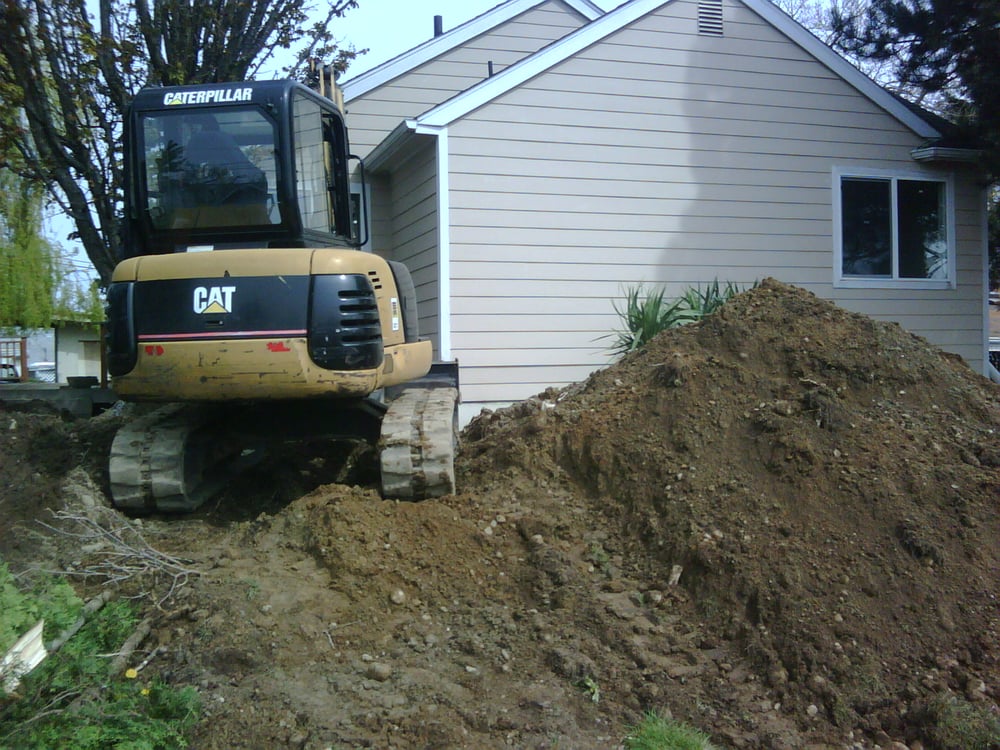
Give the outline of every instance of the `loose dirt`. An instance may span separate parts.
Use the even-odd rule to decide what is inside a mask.
[[[199,687],[205,709],[193,748],[615,748],[648,710],[670,715],[707,731],[718,746],[737,748],[948,748],[937,707],[951,699],[997,715],[1000,675],[1000,389],[902,329],[844,311],[799,289],[768,280],[699,323],[671,331],[584,382],[476,418],[462,433],[458,495],[417,504],[382,501],[372,488],[370,454],[345,465],[331,446],[298,447],[257,467],[204,509],[190,516],[136,519],[150,545],[181,558],[194,573],[182,580],[146,577],[123,583],[123,594],[139,593],[155,628],[134,660],[153,654],[141,675]],[[107,500],[105,458],[122,414],[75,421],[7,406],[0,413],[0,556],[15,569],[38,566],[83,572],[102,555],[45,528],[53,510]],[[82,578],[81,591],[93,591],[100,581]]]

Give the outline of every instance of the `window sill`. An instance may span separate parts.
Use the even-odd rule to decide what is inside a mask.
[[[951,290],[957,288],[953,281],[947,280],[895,279],[880,277],[844,277],[834,280],[834,288],[857,289],[884,289],[907,290]]]

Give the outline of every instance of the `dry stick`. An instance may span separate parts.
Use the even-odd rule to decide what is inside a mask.
[[[109,601],[113,598],[114,594],[110,589],[105,589],[99,594],[88,601],[84,606],[79,617],[75,622],[60,633],[61,634],[45,646],[49,654],[53,653],[57,651],[74,635],[78,632],[85,623],[89,617],[99,610]]]
[[[138,646],[149,634],[151,630],[151,622],[148,618],[143,620],[126,640],[109,665],[108,677],[114,677],[124,671],[125,664]],[[80,710],[86,703],[97,699],[102,688],[94,685],[89,687],[71,702],[66,710],[71,712]]]
[[[147,618],[138,624],[136,629],[126,640],[110,664],[109,671],[109,676],[115,676],[124,671],[126,663],[143,640],[148,636],[151,631],[151,620]]]

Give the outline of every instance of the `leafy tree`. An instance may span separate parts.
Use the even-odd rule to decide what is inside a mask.
[[[8,171],[0,170],[0,327],[47,327],[51,324],[53,308],[53,290],[56,285],[54,257],[54,250],[41,234],[42,190],[35,184]]]
[[[981,0],[869,0],[855,9],[834,8],[831,17],[834,44],[837,48],[851,56],[868,60],[888,62],[896,79],[903,85],[921,93],[925,101],[961,126],[964,136],[980,145],[986,154],[985,164],[992,180],[1000,175],[1000,67],[995,63],[1000,57],[1000,4]]]
[[[318,21],[309,25],[318,5],[310,0],[216,0],[210,3],[179,0],[98,0],[96,18],[88,10],[95,5],[87,0],[3,0],[0,6],[0,169],[12,170],[44,187],[48,196],[74,221],[76,231],[70,236],[80,242],[103,282],[107,282],[123,247],[120,226],[122,206],[121,122],[130,99],[141,86],[241,80],[255,77],[279,50],[297,49],[285,74],[296,75],[311,56],[330,61],[342,70],[357,53],[352,48],[339,50],[330,30],[332,20],[357,5],[356,0],[332,0],[324,5]]]
[[[834,27],[833,19],[835,14],[843,18],[855,17],[863,13],[869,0],[771,0],[774,4],[807,29],[828,46],[838,49],[851,63],[869,77],[884,87],[914,101],[919,101],[923,96],[922,92],[905,87],[895,76],[888,61],[869,58],[861,58],[846,52],[840,43],[842,32]]]

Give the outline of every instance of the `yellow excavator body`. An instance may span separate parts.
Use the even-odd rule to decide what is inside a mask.
[[[416,380],[429,372],[434,354],[430,340],[406,342],[401,318],[403,304],[388,263],[377,255],[338,248],[324,249],[238,250],[135,257],[120,263],[114,272],[113,283],[147,284],[165,281],[189,282],[176,288],[190,293],[178,293],[174,304],[190,308],[185,319],[194,323],[186,331],[171,327],[165,331],[139,332],[135,367],[114,379],[115,392],[124,400],[153,402],[259,400],[365,397],[378,390]],[[301,321],[307,321],[306,300],[276,297],[243,301],[243,281],[265,278],[279,280],[282,287],[306,287],[311,277],[349,276],[366,278],[373,287],[384,355],[376,366],[360,369],[328,369],[317,365],[310,354],[306,329],[275,329],[255,324],[274,319],[270,306],[302,306]],[[228,319],[241,314],[240,306],[248,302],[256,309],[243,317],[250,326],[231,325]]]

